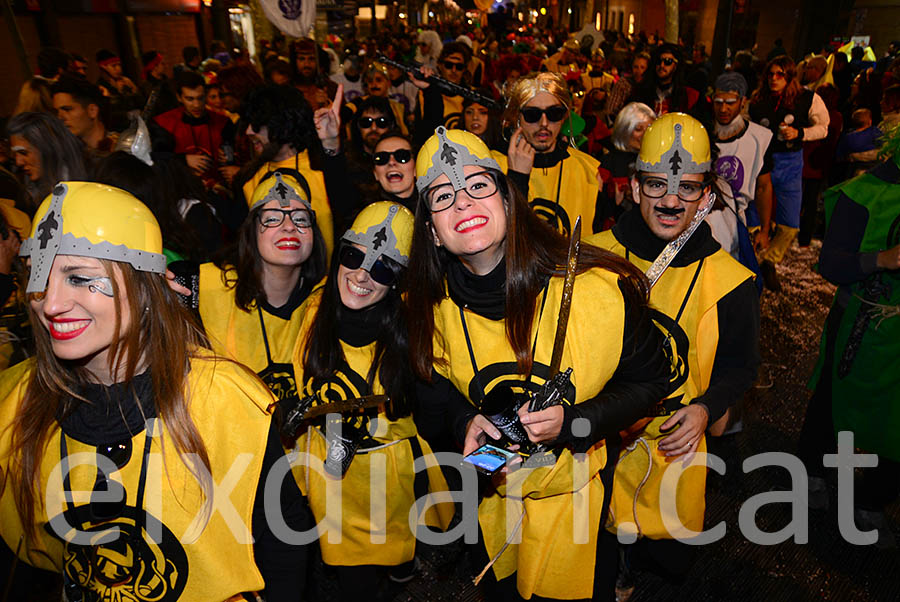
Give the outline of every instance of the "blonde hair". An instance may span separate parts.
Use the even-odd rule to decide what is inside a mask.
[[[523,77],[517,80],[507,92],[508,99],[503,118],[504,126],[510,126],[516,123],[520,109],[541,92],[547,92],[554,97],[570,111],[572,106],[572,99],[565,80],[561,74],[548,72],[544,72]]]

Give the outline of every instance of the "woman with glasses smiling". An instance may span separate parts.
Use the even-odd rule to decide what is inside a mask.
[[[471,133],[439,129],[420,151],[417,163],[417,183],[423,204],[416,216],[410,270],[416,286],[409,288],[410,352],[416,376],[431,382],[431,391],[420,391],[417,423],[430,440],[448,429],[467,455],[486,443],[501,445],[501,432],[481,411],[486,399],[500,391],[531,392],[557,374],[549,374],[563,292],[568,241],[533,213],[481,141]],[[617,561],[615,536],[604,534],[605,508],[611,485],[608,457],[616,457],[618,432],[644,416],[667,392],[669,365],[662,351],[662,338],[646,312],[648,283],[628,261],[582,242],[559,370],[572,369],[572,379],[565,389],[563,404],[529,413],[529,405],[516,396],[508,409],[521,423],[530,443],[542,443],[552,450],[536,468],[527,462],[523,468],[498,477],[480,504],[481,553],[493,588],[486,599],[511,600],[536,595],[546,599],[613,599]],[[579,499],[587,505],[580,515],[575,509]],[[587,470],[575,478],[576,465]]]
[[[238,240],[224,261],[202,264],[197,275],[197,295],[193,300],[213,349],[248,366],[263,379],[279,400],[297,396],[296,385],[290,360],[302,316],[300,306],[325,273],[327,261],[324,241],[309,202],[309,191],[299,173],[276,171],[261,180],[249,201],[250,212],[238,233]]]
[[[21,247],[32,268],[26,290],[36,343],[36,356],[6,371],[0,383],[0,423],[6,426],[0,434],[0,535],[29,564],[62,573],[66,600],[234,600],[265,587],[267,600],[296,600],[303,587],[304,548],[282,544],[267,527],[258,484],[283,451],[267,410],[272,397],[260,381],[243,367],[204,349],[204,338],[166,284],[161,232],[151,212],[129,193],[102,184],[63,181],[39,207],[31,234]],[[280,511],[286,523],[299,530],[308,516],[300,492],[289,479]],[[226,483],[230,519],[223,515],[218,485]]]
[[[313,463],[293,469],[299,486],[308,497],[316,522],[331,530],[340,527],[341,543],[333,543],[327,533],[318,538],[325,564],[336,567],[342,601],[383,600],[387,582],[381,582],[376,567],[390,567],[391,580],[403,582],[413,577],[416,540],[407,520],[415,501],[430,491],[446,490],[446,484],[436,464],[418,476],[414,470],[415,459],[432,453],[427,443],[419,437],[412,416],[415,381],[408,365],[408,337],[402,296],[409,286],[406,277],[414,219],[412,213],[399,204],[381,201],[366,206],[343,236],[325,284],[310,295],[294,353],[294,367],[303,399],[315,396],[310,406],[377,395],[386,396],[366,409],[344,412],[339,421],[328,418],[314,419],[301,433],[295,449],[309,453]],[[429,524],[446,527],[453,512],[450,504],[430,509],[424,516]],[[334,519],[328,507],[336,501],[341,505],[340,519]],[[381,542],[372,541],[375,532],[383,534]],[[323,463],[324,473],[311,468]]]

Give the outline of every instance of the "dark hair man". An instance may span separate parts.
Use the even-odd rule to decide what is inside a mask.
[[[52,86],[53,103],[57,116],[70,131],[83,142],[89,153],[95,158],[105,156],[114,150],[117,134],[107,132],[104,120],[104,114],[107,103],[99,87],[73,76],[62,77]]]
[[[154,152],[172,152],[182,157],[194,173],[202,178],[206,186],[211,189],[217,185],[221,185],[223,181],[218,169],[223,164],[220,154],[223,144],[233,144],[235,135],[234,126],[230,119],[221,113],[208,111],[206,107],[206,92],[205,81],[201,75],[192,71],[184,71],[176,79],[176,96],[181,106],[156,116],[151,125]]]

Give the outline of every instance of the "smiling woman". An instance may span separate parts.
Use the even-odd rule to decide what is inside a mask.
[[[0,424],[11,425],[0,433],[0,535],[25,561],[62,574],[68,599],[145,599],[150,593],[155,600],[200,599],[225,600],[266,586],[269,599],[286,600],[276,585],[286,578],[261,560],[275,555],[303,562],[290,548],[278,547],[265,526],[251,520],[261,473],[276,460],[281,449],[266,410],[272,395],[247,369],[202,349],[203,337],[165,283],[161,232],[150,210],[123,190],[87,182],[62,182],[38,208],[30,237],[23,242],[21,253],[31,261],[27,290],[36,343],[36,356],[4,372],[0,384]],[[245,467],[228,498],[235,517],[231,524],[213,517],[212,493],[237,460]],[[151,455],[165,461],[165,478],[148,467]],[[256,537],[240,542],[232,534],[235,527]],[[293,503],[302,499],[294,487]],[[295,576],[289,588],[298,592]]]
[[[669,366],[661,350],[661,336],[646,316],[647,282],[635,268],[609,253],[582,242],[571,291],[564,288],[568,242],[535,214],[505,176],[483,142],[473,134],[439,127],[421,150],[417,162],[417,182],[422,200],[415,224],[410,271],[417,285],[409,290],[410,356],[418,376],[432,382],[432,388],[419,394],[420,429],[437,438],[447,428],[467,455],[487,442],[508,446],[497,427],[481,412],[492,393],[512,392],[502,412],[518,418],[530,444],[542,443],[554,451],[542,457],[542,467],[517,471],[517,475],[485,497],[479,508],[484,561],[489,566],[490,599],[540,596],[544,599],[612,598],[617,564],[615,538],[604,534],[604,491],[611,487],[606,470],[608,448],[615,448],[618,431],[643,416],[665,394]],[[530,413],[527,400],[540,386],[569,368],[572,380],[564,386],[564,403]],[[572,300],[558,368],[553,363],[557,317],[564,295]],[[586,453],[588,472],[578,485],[572,480],[575,454]],[[575,498],[590,499],[586,522],[576,525]],[[513,532],[506,528],[527,511],[529,519]],[[519,499],[506,496],[507,486]],[[522,544],[507,545],[519,536]]]
[[[290,359],[302,315],[299,307],[325,273],[326,265],[325,243],[316,221],[316,215],[310,205],[308,187],[300,172],[273,171],[262,179],[249,200],[250,213],[239,230],[237,244],[230,249],[224,262],[202,264],[199,269],[199,313],[213,349],[246,365],[259,374],[280,400],[296,396],[296,386]]]
[[[304,467],[294,469],[298,484],[308,496],[314,516],[327,529],[340,527],[341,543],[332,543],[331,535],[319,538],[324,563],[337,568],[342,600],[379,599],[380,584],[374,564],[391,567],[392,580],[412,569],[416,540],[407,522],[415,501],[427,492],[447,489],[439,468],[429,459],[426,479],[416,478],[415,463],[417,458],[430,456],[431,448],[418,434],[413,419],[413,378],[408,365],[408,338],[403,300],[413,227],[413,214],[400,204],[381,201],[366,206],[344,234],[324,286],[311,293],[294,355],[294,366],[303,397],[313,404],[385,394],[388,400],[363,412],[345,412],[341,417],[338,435],[334,436],[335,424],[322,419],[312,422],[300,436],[296,447],[323,461],[329,477]],[[448,503],[423,513],[428,524],[447,527],[453,509]],[[337,500],[341,507],[339,525],[329,524],[330,506]],[[340,495],[333,489],[338,478],[341,484]],[[380,545],[372,534],[384,534]]]

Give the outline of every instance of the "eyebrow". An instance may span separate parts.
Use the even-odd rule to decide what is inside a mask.
[[[94,266],[82,264],[78,264],[72,265],[71,264],[61,268],[62,273],[70,273],[75,271],[84,270],[98,270],[102,268],[99,266]]]

